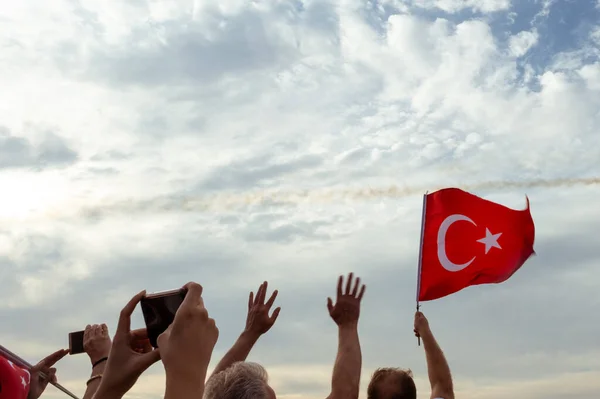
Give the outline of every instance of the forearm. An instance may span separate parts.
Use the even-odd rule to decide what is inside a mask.
[[[358,398],[362,363],[362,357],[357,325],[350,327],[340,327],[338,333],[338,351],[333,371],[332,380],[332,391],[330,397],[332,399],[354,399]]]
[[[83,399],[92,399],[94,396],[100,385],[102,377],[96,378],[88,383]],[[106,362],[103,362],[93,368],[91,373],[90,378],[92,378],[96,376],[103,375],[106,364]]]
[[[114,391],[108,387],[106,387],[101,380],[95,392],[92,397],[94,399],[121,399],[123,396],[123,394]]]
[[[421,334],[425,350],[430,383],[433,390],[443,393],[447,395],[451,395],[453,391],[453,387],[451,373],[448,363],[441,349],[431,331],[426,332]]]
[[[245,361],[253,347],[259,339],[260,335],[247,332],[243,332],[232,347],[221,360],[213,371],[212,375],[218,374],[220,372],[225,370],[237,362]]]

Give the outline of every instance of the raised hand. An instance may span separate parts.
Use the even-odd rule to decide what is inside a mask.
[[[365,285],[360,286],[360,278],[357,277],[354,282],[353,273],[350,273],[344,289],[343,288],[343,276],[340,276],[338,280],[336,304],[334,305],[331,298],[327,298],[327,306],[331,317],[339,327],[346,326],[357,326],[360,314],[360,303],[365,291]]]
[[[269,331],[274,324],[281,310],[280,306],[276,308],[270,316],[269,314],[270,310],[273,305],[278,293],[276,289],[266,303],[265,302],[268,284],[266,281],[259,287],[255,298],[254,292],[250,292],[248,304],[248,313],[246,323],[245,331],[252,334],[261,335]]]
[[[28,399],[36,399],[40,397],[45,390],[49,382],[56,383],[56,368],[53,367],[57,362],[63,358],[69,353],[69,349],[61,349],[46,357],[30,369],[30,386],[28,395]],[[48,378],[41,377],[42,373]]]
[[[94,364],[103,358],[108,357],[112,344],[106,324],[100,325],[87,325],[84,332],[83,343],[84,350],[90,358],[92,364]]]
[[[213,376],[227,369],[237,362],[242,362],[246,360],[252,349],[262,335],[271,329],[275,322],[281,310],[279,307],[274,310],[271,315],[269,314],[278,293],[276,289],[265,304],[268,283],[265,281],[259,288],[256,295],[251,291],[248,302],[248,313],[244,330],[234,344],[219,362],[213,371]]]
[[[201,286],[195,283],[188,283],[184,288],[188,290],[181,305],[177,311],[173,323],[158,338],[162,361],[166,372],[166,399],[175,398],[181,399],[188,398],[202,398],[207,370],[219,333],[214,320],[210,318],[206,309],[201,295],[203,290]]]
[[[414,330],[415,336],[420,337],[424,334],[430,331],[429,324],[427,319],[422,312],[417,311],[415,314],[414,323]]]
[[[110,353],[102,379],[95,397],[100,398],[120,398],[131,389],[141,374],[149,367],[160,359],[160,354],[158,350],[153,350],[149,345],[141,345],[140,342],[146,342],[147,334],[145,329],[131,331],[131,315],[141,299],[145,294],[145,290],[133,297],[122,310],[119,318],[117,330],[115,334]]]

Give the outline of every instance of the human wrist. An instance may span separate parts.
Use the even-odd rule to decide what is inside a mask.
[[[430,329],[429,328],[425,328],[420,331],[418,331],[419,336],[425,341],[430,341],[430,340],[434,339],[434,337]]]
[[[204,382],[206,378],[206,372],[193,375],[194,373],[185,374],[166,371],[165,399],[193,399],[202,398],[204,391]]]
[[[105,361],[104,361],[92,367],[92,376],[104,373],[104,370],[105,372],[107,362]]]
[[[243,331],[238,339],[252,343],[256,343],[261,336],[263,334],[250,330],[245,330]]]
[[[92,365],[93,365],[101,360],[101,359],[106,358],[107,358],[109,354],[107,351],[106,353],[102,352],[97,352],[99,353],[88,353],[89,358]]]
[[[338,330],[339,334],[348,334],[357,333],[358,331],[358,322],[355,322],[351,323],[347,323],[339,325],[338,326]]]
[[[93,369],[100,366],[101,365],[106,364],[106,363],[108,359],[108,355],[104,356],[98,357],[92,358],[91,359],[92,367]]]

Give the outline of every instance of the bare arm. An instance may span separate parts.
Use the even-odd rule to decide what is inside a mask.
[[[107,324],[95,325],[87,325],[84,331],[83,344],[84,350],[88,355],[92,364],[92,370],[90,378],[96,378],[88,382],[83,399],[92,399],[98,389],[102,378],[97,376],[103,376],[106,365],[106,361],[100,361],[103,359],[108,357],[112,343],[109,334]],[[97,362],[101,362],[94,367],[93,365]]]
[[[426,355],[428,370],[428,374],[432,391],[431,398],[454,399],[454,394],[452,378],[450,369],[446,359],[442,351],[429,327],[427,319],[422,313],[418,312],[415,316],[415,329],[422,339]]]
[[[245,361],[260,336],[247,331],[244,331],[231,348],[220,361],[213,371],[212,375],[215,375],[223,371],[232,366],[235,362]]]
[[[92,399],[96,393],[101,381],[101,377],[96,378],[88,383],[86,389],[83,399]],[[90,378],[103,374],[105,368],[106,362],[103,362],[92,369],[92,372]]]
[[[166,379],[164,399],[202,399],[204,392],[208,366],[219,334],[214,319],[210,318],[202,297],[203,287],[193,282],[186,284],[187,293],[176,313],[172,324],[159,336],[157,341],[160,348],[160,356],[164,366]]]
[[[270,310],[273,305],[279,291],[275,290],[267,302],[265,302],[268,283],[265,281],[259,288],[254,298],[254,292],[250,292],[248,304],[248,312],[245,329],[229,351],[225,355],[218,364],[212,373],[211,377],[223,371],[232,366],[235,362],[245,361],[253,347],[261,336],[270,330],[277,318],[281,309],[277,307],[270,316],[269,314]]]
[[[342,291],[343,277],[338,279],[337,297],[335,306],[330,298],[328,298],[328,308],[330,315],[338,326],[338,351],[332,375],[332,391],[327,399],[358,399],[359,395],[360,381],[362,362],[362,357],[358,331],[358,323],[360,312],[360,302],[365,290],[365,286],[360,287],[360,279],[356,278],[355,285],[352,272],[350,274],[344,291]]]
[[[337,356],[334,366],[332,377],[332,390],[329,399],[357,399],[359,395],[360,381],[362,362],[362,356],[358,333],[356,326],[340,327],[338,334],[339,339]]]

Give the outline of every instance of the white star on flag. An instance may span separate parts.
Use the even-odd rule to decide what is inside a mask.
[[[482,243],[485,245],[485,254],[487,254],[492,247],[502,249],[500,245],[498,243],[498,239],[501,235],[503,233],[492,234],[488,228],[486,228],[486,236],[483,238],[476,241]]]

